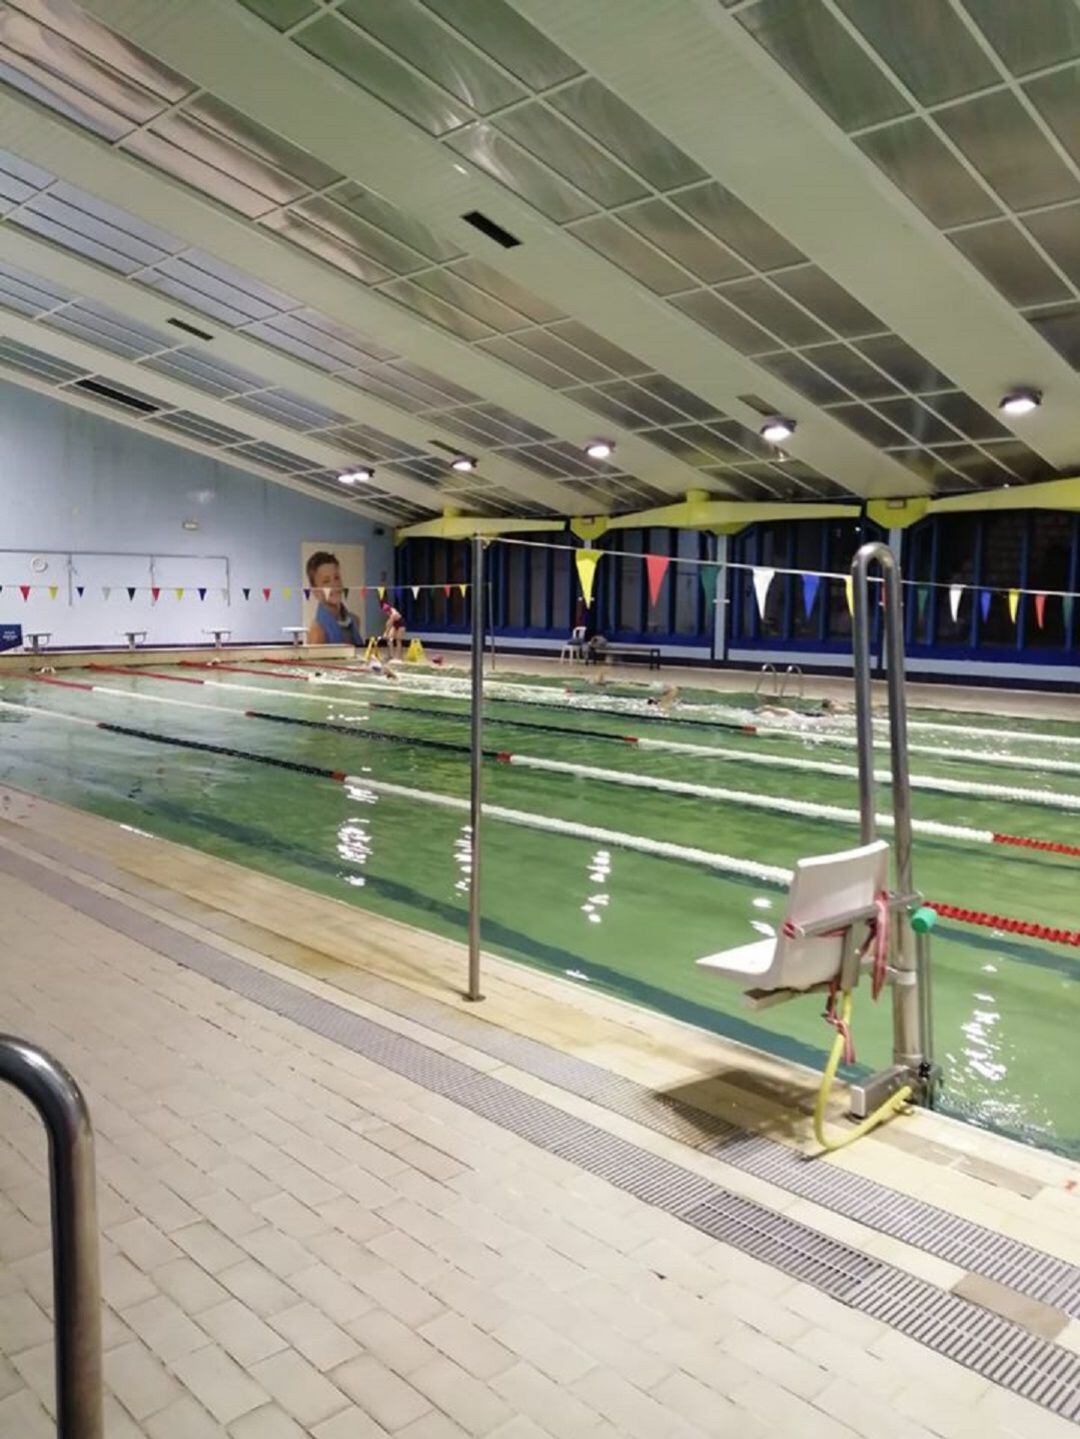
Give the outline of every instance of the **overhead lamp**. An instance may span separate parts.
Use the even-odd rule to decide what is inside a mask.
[[[796,421],[780,416],[773,416],[761,427],[760,434],[767,441],[774,444],[779,444],[790,438],[796,429]]]
[[[359,467],[353,470],[344,472],[338,476],[339,483],[350,486],[372,480],[374,476],[373,470],[367,467]]]
[[[597,460],[606,460],[610,458],[614,451],[615,446],[613,441],[598,438],[591,441],[585,446],[585,453],[591,458]]]
[[[1038,408],[1041,403],[1042,395],[1040,391],[1029,388],[1019,388],[1006,394],[999,403],[1000,410],[1008,415],[1016,417],[1025,415]]]
[[[451,468],[455,471],[462,473],[470,473],[475,469],[476,463],[475,459],[463,455],[457,457],[452,461]]]

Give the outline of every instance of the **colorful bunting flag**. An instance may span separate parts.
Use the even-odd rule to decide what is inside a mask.
[[[802,578],[804,613],[805,617],[809,618],[813,612],[820,584],[820,576],[813,574],[804,574]]]
[[[264,601],[269,601],[271,594],[271,587],[263,587],[262,592]]]
[[[223,602],[229,603],[230,598],[230,594],[228,588],[221,588],[221,594]]]
[[[1045,611],[1047,596],[1045,593],[1036,593],[1034,597],[1034,605],[1037,623],[1039,629],[1044,628],[1045,618]]]
[[[77,596],[81,599],[84,595],[85,591],[85,586],[81,585],[76,585],[76,592]]]
[[[662,584],[670,564],[670,559],[666,556],[647,554],[645,560],[650,607],[657,605]]]
[[[386,594],[386,588],[383,584],[377,587],[377,593],[380,603],[385,600]]]
[[[198,587],[197,592],[199,596],[200,601],[204,601],[207,593],[207,587]]]
[[[1071,629],[1074,607],[1074,597],[1071,593],[1063,597],[1062,605],[1063,611],[1063,622],[1066,633]]]
[[[458,587],[462,597],[465,597],[467,593],[468,587],[467,583],[460,583]]]
[[[160,597],[161,591],[160,587],[151,587],[151,591],[152,603],[157,603]]]
[[[349,596],[350,591],[349,587],[343,587],[342,593],[343,599],[347,601]]]
[[[980,606],[982,622],[985,624],[987,622],[992,601],[992,591],[984,589],[980,595]]]
[[[420,585],[411,585],[411,592],[414,600],[418,600],[420,589]]]
[[[24,602],[28,600],[30,595],[31,587],[30,585],[20,585],[19,588]]]
[[[846,604],[848,609],[849,615],[853,616],[854,612],[854,605],[853,600],[854,596],[853,587],[853,579],[849,574],[844,581],[844,588]]]
[[[58,586],[52,585],[47,588],[51,600],[56,600],[58,593]]]
[[[699,566],[699,578],[704,592],[706,608],[715,605],[719,574],[718,567],[707,564]]]
[[[965,587],[960,584],[953,584],[949,586],[949,600],[951,617],[955,624],[958,620],[959,608],[963,592]]]
[[[1016,622],[1020,598],[1020,591],[1012,588],[1008,593],[1008,603],[1010,618],[1014,624]]]
[[[310,600],[311,594],[311,587],[303,587],[303,596],[305,601]]]
[[[288,586],[283,588],[282,594],[284,599],[290,599],[292,596],[292,587]],[[345,598],[347,598],[347,589],[344,593]]]
[[[107,586],[103,586],[102,589],[103,600],[107,602],[109,600],[111,593],[111,587]]]
[[[575,560],[577,573],[586,607],[591,606],[596,571],[602,552],[591,548],[583,548],[575,551]]]
[[[759,615],[764,618],[767,596],[775,575],[775,569],[768,567],[754,567],[752,571],[753,584],[758,606]]]
[[[360,586],[360,593],[361,599],[366,599],[368,592],[368,586]]]
[[[242,587],[242,594],[245,601],[251,600],[250,599],[251,590],[250,587]]]
[[[445,597],[449,598],[451,594],[452,586],[448,583],[443,585],[443,589]]]
[[[184,587],[176,587],[174,591],[177,601],[182,601],[185,591]]]
[[[128,586],[127,591],[129,601],[133,602],[136,594],[136,587]]]
[[[930,595],[930,586],[924,584],[918,586],[916,595],[917,607],[917,615],[920,626],[923,621]]]

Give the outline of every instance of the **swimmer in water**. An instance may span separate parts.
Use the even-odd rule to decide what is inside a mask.
[[[658,697],[650,697],[647,701],[648,705],[659,709],[666,714],[676,705],[680,692],[678,686],[672,684],[668,684],[663,687]]]
[[[798,711],[784,706],[768,705],[761,707],[757,713],[764,716],[810,722],[843,716],[850,713],[852,708],[849,704],[826,697],[819,702],[818,708],[804,711]]]

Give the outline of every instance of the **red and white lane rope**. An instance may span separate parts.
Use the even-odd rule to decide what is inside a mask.
[[[468,813],[468,800],[371,779],[366,776],[350,776],[345,772],[215,744],[169,736],[22,703],[0,700],[0,708],[158,744],[243,760],[348,786],[351,793],[373,792]],[[496,805],[484,805],[483,812],[487,818],[706,867],[718,872],[748,878],[779,887],[790,885],[792,870],[723,854]],[[1080,931],[1048,926],[1040,923],[929,901],[944,918],[1080,948]]]

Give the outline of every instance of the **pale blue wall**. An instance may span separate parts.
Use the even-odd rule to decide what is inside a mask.
[[[231,627],[235,641],[282,641],[282,626],[301,623],[300,545],[305,539],[365,545],[365,583],[376,586],[393,567],[392,534],[376,535],[370,521],[239,470],[17,386],[0,382],[0,621],[53,632],[52,645],[115,644],[122,627],[146,628],[150,643],[203,643],[202,629],[218,625]],[[157,556],[155,580],[164,590],[156,605],[144,589],[129,603],[126,585],[150,585],[149,556]],[[21,583],[58,584],[57,600],[36,589],[25,603],[17,587]],[[68,554],[78,572],[70,582],[86,584],[85,598],[69,597]],[[205,602],[192,593],[177,601],[174,587],[208,586]],[[231,602],[223,600],[224,562],[200,556],[228,558]],[[368,598],[365,630],[375,628],[375,599]],[[33,556],[43,556],[49,567],[43,574],[31,570]],[[199,521],[197,532],[181,528],[189,518]],[[290,601],[279,593],[286,584],[295,587]],[[244,585],[253,589],[249,603],[241,598]],[[264,584],[273,590],[269,603],[261,595]],[[114,590],[106,603],[101,593],[106,584]]]

